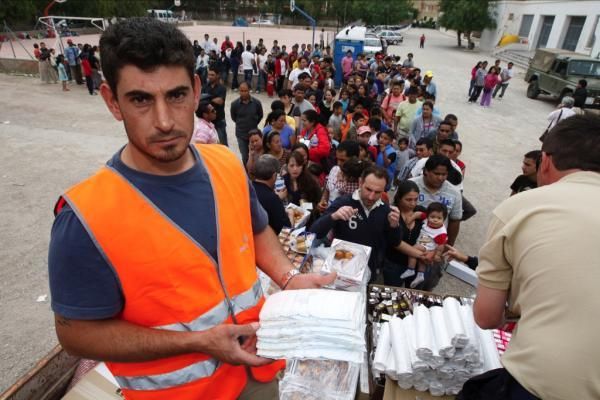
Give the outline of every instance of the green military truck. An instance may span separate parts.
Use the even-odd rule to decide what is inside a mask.
[[[600,60],[584,55],[561,49],[538,49],[531,60],[525,76],[525,81],[529,83],[527,90],[527,97],[534,99],[541,94],[551,95],[557,98],[560,102],[564,96],[572,95],[579,80],[583,79],[587,81],[588,96],[585,101],[585,109],[600,109]]]

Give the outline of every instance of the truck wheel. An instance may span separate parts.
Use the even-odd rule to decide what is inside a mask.
[[[529,83],[527,90],[527,97],[533,99],[535,99],[539,96],[540,92],[539,87],[537,81],[533,81]]]

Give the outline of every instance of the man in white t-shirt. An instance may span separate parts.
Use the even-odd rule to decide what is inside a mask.
[[[502,99],[509,84],[509,81],[514,77],[513,63],[509,62],[507,68],[502,70],[500,74],[501,81],[497,84],[493,93],[493,98],[495,98],[498,91],[501,89],[501,92],[498,99]]]
[[[211,49],[211,43],[208,34],[204,34],[204,40],[200,45],[202,49],[204,49],[207,54],[209,54]]]
[[[255,55],[251,51],[252,48],[251,45],[247,45],[245,51],[241,53],[242,64],[242,68],[244,72],[244,79],[248,86],[251,92],[252,88],[252,84],[253,72],[256,68],[256,64]]]
[[[574,104],[574,98],[570,96],[565,96],[562,101],[558,108],[549,114],[547,118],[549,122],[548,130],[552,129],[557,123],[565,119],[576,115],[572,108]]]
[[[262,88],[266,90],[266,83],[267,73],[265,69],[265,65],[268,59],[267,51],[265,47],[260,47],[260,51],[257,55],[258,67],[258,75],[256,91],[257,94],[260,93],[261,89]]]
[[[308,62],[306,58],[300,57],[298,67],[292,70],[288,78],[288,88],[291,89],[295,87],[299,82],[298,78],[300,74],[306,72],[311,75],[311,71],[308,67]]]

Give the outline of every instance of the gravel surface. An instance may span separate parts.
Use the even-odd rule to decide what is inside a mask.
[[[2,153],[0,160],[0,216],[3,222],[0,226],[0,306],[2,323],[0,327],[0,392],[9,386],[57,343],[49,300],[38,302],[38,297],[49,294],[47,275],[47,247],[53,217],[52,210],[56,199],[65,189],[91,174],[125,143],[124,129],[109,113],[100,96],[89,96],[83,87],[72,86],[72,91],[64,94],[58,85],[45,85],[30,77],[0,75],[0,146]],[[522,71],[518,70],[502,101],[494,101],[488,110],[466,102],[471,67],[480,59],[494,60],[490,55],[455,48],[455,37],[434,31],[414,29],[405,33],[404,45],[391,47],[390,52],[404,56],[409,52],[414,52],[416,64],[424,70],[432,70],[439,94],[437,103],[443,114],[454,113],[459,117],[458,131],[464,146],[462,158],[467,165],[465,193],[478,210],[478,214],[462,225],[457,246],[469,254],[476,254],[483,242],[492,209],[510,193],[509,185],[520,172],[520,165],[523,154],[539,147],[538,137],[547,125],[546,116],[555,107],[551,100],[531,100],[526,98]],[[307,31],[280,30],[254,29],[251,36],[254,43],[259,35],[268,39],[278,37],[280,45],[310,38]],[[446,274],[435,291],[471,295],[474,289]],[[418,49],[418,38],[424,31],[427,37],[426,49]],[[228,122],[229,142],[234,144],[233,124]],[[201,34],[212,29],[203,25],[194,35],[201,39]],[[262,94],[257,96],[268,110],[270,100]],[[227,104],[237,97],[236,93],[228,92]],[[234,28],[217,27],[213,32],[225,32]]]

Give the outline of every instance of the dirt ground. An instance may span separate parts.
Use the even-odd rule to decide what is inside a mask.
[[[0,327],[0,392],[4,390],[56,344],[49,299],[37,298],[49,294],[47,271],[47,248],[53,216],[52,209],[57,197],[70,186],[91,174],[125,143],[124,129],[108,112],[100,96],[89,96],[83,87],[73,87],[71,92],[63,94],[58,85],[45,85],[30,77],[0,75],[0,187],[0,219],[0,311],[2,323]],[[389,50],[404,57],[409,52],[414,52],[416,64],[424,70],[432,70],[439,94],[437,105],[443,113],[455,113],[459,119],[458,131],[464,144],[463,159],[467,166],[465,194],[478,209],[478,214],[462,225],[457,246],[469,254],[476,254],[483,242],[492,209],[510,194],[509,185],[520,172],[522,154],[539,147],[538,137],[547,125],[546,116],[555,106],[551,100],[531,100],[525,97],[526,84],[523,80],[523,71],[518,70],[502,101],[494,101],[488,110],[466,102],[471,67],[479,60],[493,60],[489,55],[455,48],[454,37],[430,30],[413,30],[406,33],[404,44]],[[449,276],[445,276],[436,291],[471,295],[474,289]],[[290,44],[301,39],[292,35],[282,36],[277,29],[253,32],[268,39],[278,37],[281,44]],[[425,49],[418,49],[418,37],[424,32],[427,37]],[[228,121],[229,143],[235,143],[232,123]],[[270,100],[262,94],[257,96],[268,110]],[[198,40],[203,32],[212,32],[209,27],[198,28]],[[227,108],[237,94],[228,92]],[[225,31],[223,27],[215,27],[220,40]],[[295,33],[308,40],[307,31]]]

